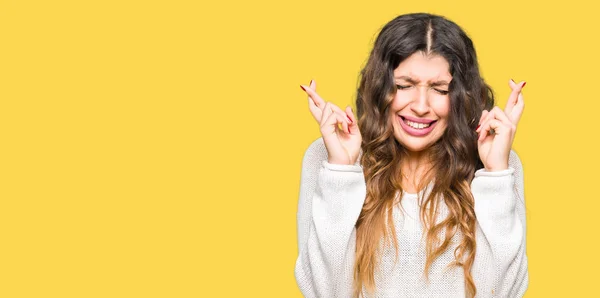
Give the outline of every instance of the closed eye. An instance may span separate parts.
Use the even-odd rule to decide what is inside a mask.
[[[449,94],[449,91],[445,90],[437,89],[434,88],[435,91],[442,95],[446,95]],[[407,89],[411,87],[410,85],[407,86],[396,84],[397,89],[399,90],[403,90]]]

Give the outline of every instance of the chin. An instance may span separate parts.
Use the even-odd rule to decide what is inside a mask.
[[[418,152],[423,151],[428,149],[439,140],[441,136],[433,138],[430,137],[422,138],[410,136],[396,130],[394,133],[394,136],[397,142],[403,147],[409,151],[414,152]]]
[[[420,152],[425,150],[431,147],[431,144],[417,144],[410,142],[404,142],[400,140],[397,141],[403,146],[403,147],[409,151],[414,152]]]

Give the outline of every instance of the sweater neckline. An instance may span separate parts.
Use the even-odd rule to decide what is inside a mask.
[[[419,195],[420,196],[424,196],[430,192],[433,185],[433,181],[432,181],[423,189],[416,193],[412,193],[405,191],[403,191],[403,195],[405,198],[412,199],[417,199]]]
[[[417,198],[419,193],[420,193],[422,192],[416,193],[411,193],[404,191],[403,193],[404,197],[409,198]]]

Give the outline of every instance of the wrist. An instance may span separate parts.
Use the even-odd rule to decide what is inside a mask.
[[[323,160],[322,162],[322,166],[328,170],[346,172],[362,172],[362,167],[359,165],[340,164],[330,163],[329,161]]]
[[[508,169],[508,165],[504,166],[494,167],[485,167],[485,171],[490,172],[496,172],[503,171]]]
[[[335,160],[337,159],[328,158],[327,161],[329,164],[340,165],[352,165],[346,161],[345,162],[343,161]]]
[[[513,174],[514,172],[514,168],[510,167],[506,168],[508,169],[493,171],[489,170],[485,168],[478,169],[475,173],[475,177],[482,176],[493,177],[508,176]]]
[[[494,172],[503,171],[509,168],[508,161],[500,163],[497,164],[487,165],[484,164],[484,167],[485,171],[490,172]]]

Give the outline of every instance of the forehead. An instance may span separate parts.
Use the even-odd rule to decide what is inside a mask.
[[[398,67],[394,71],[394,77],[397,78],[403,76],[407,76],[419,81],[430,81],[445,80],[450,81],[452,77],[449,72],[449,64],[446,59],[439,55],[426,55],[422,52],[416,52],[401,62]]]

